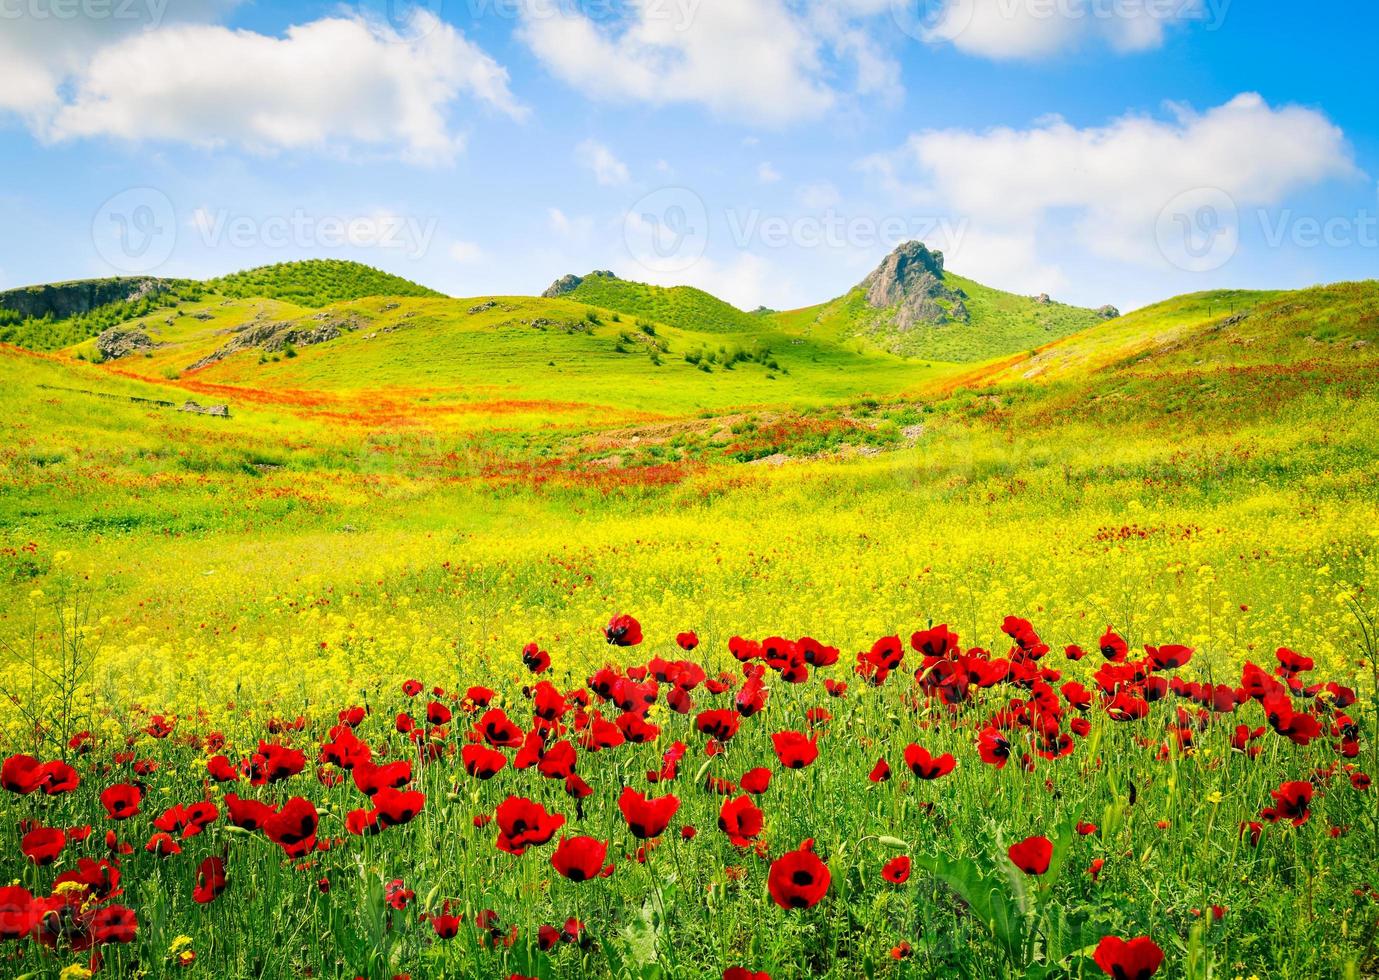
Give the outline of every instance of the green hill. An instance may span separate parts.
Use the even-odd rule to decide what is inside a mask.
[[[113,278],[28,287],[0,293],[0,341],[33,350],[52,351],[81,344],[113,327],[158,314],[181,316],[188,312],[187,305],[217,298],[232,300],[276,300],[299,307],[319,309],[332,304],[373,297],[439,298],[442,294],[405,279],[356,262],[339,260],[308,260],[259,267],[204,282],[177,279]]]
[[[283,300],[302,306],[317,308],[334,303],[370,297],[390,296],[407,297],[441,297],[440,293],[408,280],[356,262],[341,260],[309,260],[276,264],[244,271],[208,281],[205,286],[207,290],[231,298],[267,298]]]
[[[842,297],[821,305],[774,315],[774,319],[789,332],[830,338],[836,341],[856,338],[895,354],[938,361],[972,363],[1026,351],[1097,324],[1119,314],[1111,307],[1094,310],[1059,303],[1046,296],[1026,297],[994,289],[944,270],[942,254],[913,241],[897,249],[863,282]]]
[[[546,298],[564,298],[654,322],[698,332],[721,333],[749,333],[761,327],[762,315],[745,312],[701,290],[688,286],[662,287],[619,279],[610,272],[597,271],[583,277],[567,276],[558,281],[543,294]]]

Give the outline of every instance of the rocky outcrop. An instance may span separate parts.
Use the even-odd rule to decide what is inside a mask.
[[[34,286],[0,292],[0,308],[12,310],[26,317],[64,319],[89,312],[94,309],[113,303],[138,300],[164,291],[174,285],[170,281],[147,277],[89,280]]]
[[[352,331],[360,325],[351,319],[332,319],[309,326],[288,322],[257,322],[237,329],[231,341],[189,366],[188,371],[196,371],[241,351],[256,349],[266,353],[279,353],[290,347],[310,346],[336,339],[346,332]]]
[[[1105,305],[1096,310],[1096,313],[1104,319],[1115,319],[1121,316],[1120,311],[1115,307],[1111,305]]]
[[[577,276],[572,274],[566,275],[558,279],[542,294],[542,298],[558,298],[574,291],[588,278],[601,278],[614,279],[618,278],[611,271],[603,270],[596,270],[583,277]]]
[[[145,331],[142,327],[131,327],[117,326],[105,330],[96,338],[95,345],[102,359],[106,361],[117,360],[138,353],[151,351],[159,346]]]
[[[229,406],[224,404],[214,405],[201,405],[194,401],[188,400],[177,411],[223,418],[230,418]]]
[[[970,317],[964,302],[968,296],[961,290],[949,288],[944,281],[943,253],[916,242],[909,242],[899,247],[872,273],[860,284],[872,309],[895,309],[893,320],[895,328],[905,332],[918,324],[939,324],[953,322],[968,322]]]

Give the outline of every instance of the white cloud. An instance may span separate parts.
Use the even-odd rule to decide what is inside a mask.
[[[899,152],[865,160],[863,166],[878,176],[888,191],[912,206],[960,216],[975,235],[1002,235],[1004,263],[1018,268],[1017,249],[1066,234],[1070,244],[1100,257],[1160,267],[1165,263],[1155,239],[1160,214],[1176,199],[1206,190],[1225,193],[1238,206],[1270,206],[1297,189],[1329,179],[1357,175],[1344,134],[1318,111],[1295,106],[1272,108],[1257,94],[1245,94],[1201,114],[1181,106],[1170,106],[1171,119],[1125,116],[1101,127],[1079,128],[1056,118],[1027,129],[1000,128],[984,132],[945,130],[914,135]]]
[[[448,254],[453,261],[462,264],[471,264],[479,261],[485,257],[484,251],[478,244],[465,241],[455,241],[449,246]]]
[[[856,91],[867,92],[895,84],[899,71],[866,36],[849,31],[833,32],[837,19],[801,14],[785,0],[737,0],[694,3],[665,0],[629,0],[627,16],[611,27],[594,21],[559,0],[523,0],[520,35],[553,74],[592,97],[656,105],[698,104],[726,117],[776,126],[816,117],[835,105],[839,94],[832,84],[840,66],[855,65]]]
[[[588,241],[594,229],[594,223],[591,218],[579,216],[571,217],[559,208],[552,207],[548,211],[548,224],[553,234],[563,239],[580,243]]]
[[[1232,0],[948,0],[933,24],[914,31],[930,42],[949,42],[964,52],[993,59],[1043,59],[1077,47],[1100,43],[1125,54],[1160,47],[1169,29],[1185,23],[1204,23],[1209,27],[1218,26]]]
[[[608,147],[592,139],[586,139],[575,148],[575,157],[578,162],[593,173],[598,183],[603,186],[617,186],[628,183],[630,176],[628,168]]]
[[[673,259],[668,266],[653,256],[636,256],[632,261],[613,266],[617,274],[627,279],[664,286],[691,286],[701,289],[742,309],[750,311],[762,305],[799,302],[799,294],[794,285],[772,264],[752,253],[740,253],[727,262],[720,262],[705,256],[686,269]]]
[[[810,210],[822,210],[835,207],[841,203],[842,197],[836,185],[827,180],[821,180],[801,186],[798,191],[798,200],[803,207]]]
[[[508,90],[507,71],[453,28],[418,10],[405,38],[392,28],[357,17],[328,18],[290,27],[282,38],[206,24],[175,24],[122,37],[94,49],[70,77],[71,96],[29,109],[30,124],[47,140],[103,136],[131,140],[173,140],[214,148],[232,143],[262,153],[287,149],[360,150],[422,162],[450,159],[462,143],[448,121],[451,109],[462,97],[519,118],[525,112]]]
[[[780,174],[770,162],[762,162],[758,167],[757,172],[757,176],[760,183],[765,184],[772,184],[778,182],[782,179]]]
[[[31,127],[39,127],[61,103],[60,90],[65,81],[77,74],[97,51],[116,40],[162,24],[208,23],[236,6],[240,0],[159,0],[147,3],[94,5],[80,16],[61,15],[65,7],[55,4],[12,4],[0,8],[0,112],[17,112]]]

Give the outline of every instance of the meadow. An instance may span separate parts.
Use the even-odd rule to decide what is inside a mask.
[[[56,353],[0,347],[0,640],[4,645],[0,959],[8,976],[427,977],[1365,977],[1379,968],[1379,809],[1375,805],[1377,453],[1379,289],[1367,283],[1296,293],[1188,296],[1030,349],[974,350],[958,364],[905,358],[831,334],[799,314],[726,316],[699,330],[685,299],[643,291],[631,310],[570,298],[379,296],[336,288],[329,271],[298,285],[250,274],[120,318],[147,328],[159,347],[105,364],[73,327]],[[233,323],[347,324],[338,339],[189,366],[222,346]],[[198,416],[130,398],[230,403],[231,419]]]

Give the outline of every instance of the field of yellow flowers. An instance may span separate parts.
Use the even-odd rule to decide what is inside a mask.
[[[1379,809],[1375,803],[1375,584],[1379,579],[1373,364],[1358,359],[1293,371],[1206,377],[1190,369],[967,390],[675,421],[673,441],[650,429],[551,433],[464,421],[465,434],[326,419],[281,404],[247,410],[253,430],[51,393],[36,399],[1,391],[0,636],[6,660],[0,708],[0,972],[7,976],[803,978],[807,977],[1364,977],[1379,969]],[[53,365],[24,362],[46,384]]]

